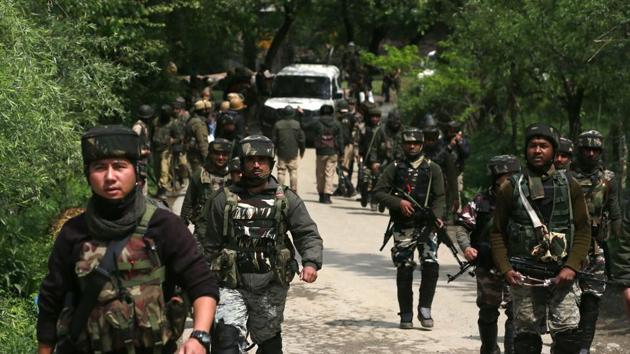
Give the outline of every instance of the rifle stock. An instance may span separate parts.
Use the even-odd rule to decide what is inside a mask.
[[[509,261],[513,269],[521,273],[528,275],[536,276],[542,278],[554,278],[562,268],[562,266],[555,264],[547,264],[529,260],[519,257],[510,257]],[[576,273],[576,277],[583,280],[600,283],[607,283],[606,279],[598,278],[595,274],[578,271]]]

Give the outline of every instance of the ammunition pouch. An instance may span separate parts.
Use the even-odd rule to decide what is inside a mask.
[[[70,335],[70,329],[72,318],[76,309],[74,302],[74,293],[67,293],[65,298],[64,305],[57,320],[56,328],[58,339],[55,350],[56,354],[74,353],[78,351],[88,351],[89,349],[86,332],[82,331],[78,338],[72,339]]]
[[[222,286],[233,289],[237,287],[239,283],[238,279],[237,262],[237,251],[228,249],[223,249],[217,258],[214,259],[211,265],[211,270],[219,273],[219,278]]]
[[[566,234],[564,233],[549,231],[551,232],[543,232],[540,238],[539,244],[534,247],[531,252],[532,256],[543,262],[555,262],[557,263],[563,260],[567,255],[567,249]]]
[[[274,272],[268,272],[266,273],[241,273],[241,279],[243,288],[255,292],[264,289],[273,281],[275,276]]]
[[[288,286],[293,279],[295,275],[298,271],[298,265],[291,252],[288,248],[284,248],[277,252],[276,263],[274,268],[274,272],[276,279],[278,283],[284,286]]]
[[[186,321],[189,311],[190,306],[185,298],[179,296],[175,296],[166,303],[166,307],[165,312],[173,334],[173,338],[179,338],[183,333],[185,329]]]

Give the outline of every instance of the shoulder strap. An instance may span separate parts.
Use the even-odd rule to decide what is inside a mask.
[[[569,210],[569,227],[571,234],[570,240],[571,244],[571,245],[568,246],[572,248],[573,238],[575,228],[573,220],[574,220],[572,204],[571,188],[570,181],[565,172],[560,171],[561,176],[566,184],[567,188],[567,191],[568,195],[567,195]]]
[[[101,259],[98,266],[93,269],[86,277],[86,281],[87,285],[79,303],[71,319],[69,331],[70,339],[75,342],[83,330],[90,314],[97,302],[98,296],[106,283],[111,280],[111,273],[115,268],[117,258],[127,243],[130,237],[139,234],[144,236],[148,229],[148,223],[157,209],[158,208],[149,203],[145,203],[145,211],[139,223],[133,233],[122,239],[110,242],[103,257]]]
[[[224,209],[223,232],[224,237],[228,236],[229,227],[230,219],[231,221],[230,213],[233,208],[237,206],[238,202],[238,196],[234,193],[229,190],[227,186],[223,188],[225,194],[226,202]]]
[[[277,223],[278,231],[278,240],[284,245],[284,235],[286,231],[284,227],[284,222],[286,218],[286,214],[288,207],[288,202],[286,196],[286,191],[288,187],[279,184],[276,190],[274,203],[275,209],[275,219]]]
[[[516,183],[520,200],[522,204],[525,208],[530,218],[535,229],[537,229],[541,227],[545,227],[541,221],[537,214],[525,196],[522,187],[523,175],[521,174],[518,179]]]

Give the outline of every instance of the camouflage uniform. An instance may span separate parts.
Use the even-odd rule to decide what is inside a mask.
[[[195,114],[186,121],[185,128],[185,136],[184,140],[187,159],[190,164],[192,172],[194,173],[208,156],[208,127],[203,116]]]
[[[395,193],[396,187],[409,192],[417,202],[430,209],[439,219],[444,213],[444,193],[442,175],[439,166],[428,159],[421,153],[414,156],[410,155],[387,166],[381,175],[374,190],[374,201],[389,208],[391,217],[390,221],[394,240],[394,246],[391,250],[393,263],[397,268],[397,289],[401,320],[401,328],[411,328],[411,323],[413,316],[413,293],[412,289],[413,275],[416,265],[414,258],[414,254],[417,248],[420,254],[422,281],[421,281],[418,311],[418,316],[424,327],[433,327],[433,322],[430,312],[436,286],[439,269],[437,253],[438,247],[437,236],[433,229],[433,225],[422,215],[420,210],[415,210],[417,214],[410,217],[404,216],[400,209],[401,197]],[[403,131],[401,140],[422,143],[422,134],[417,128],[410,128]]]
[[[597,149],[601,155],[603,148],[603,137],[599,132],[591,130],[578,135],[577,144],[578,150],[575,162],[571,165],[572,169],[570,173],[581,186],[589,211],[592,234],[592,240],[587,259],[582,270],[603,280],[607,280],[606,271],[606,260],[604,251],[607,246],[606,241],[611,233],[618,235],[621,221],[621,212],[619,208],[615,176],[613,172],[605,169],[599,161],[585,161],[583,148]],[[581,279],[579,282],[582,292],[580,307],[580,327],[583,353],[588,353],[595,333],[595,327],[599,312],[599,302],[605,290],[605,283],[599,283]]]
[[[254,195],[249,193],[244,183],[251,183],[252,177],[245,174],[241,183],[222,188],[207,205],[207,229],[205,237],[201,240],[212,269],[219,274],[226,298],[221,300],[217,316],[213,346],[220,353],[232,353],[245,347],[244,324],[261,352],[281,352],[281,323],[289,284],[298,270],[294,257],[297,247],[304,267],[321,268],[322,254],[322,240],[301,199],[287,187],[279,185],[271,175],[264,181],[265,189]],[[253,136],[241,140],[242,162],[248,156],[260,156],[274,158],[274,147],[272,142],[265,137]],[[290,230],[291,238],[287,237]]]

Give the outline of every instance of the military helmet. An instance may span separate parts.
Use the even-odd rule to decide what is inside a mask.
[[[428,133],[439,133],[439,129],[437,123],[435,119],[431,113],[427,113],[424,117],[423,124],[423,129],[422,129],[425,134]]]
[[[586,147],[590,148],[594,148],[603,149],[603,135],[599,131],[595,130],[589,130],[582,133],[578,135],[577,142],[577,147],[580,148]]]
[[[343,99],[339,99],[335,101],[335,106],[338,112],[343,113],[347,113],[349,109],[349,105],[347,100]]]
[[[402,137],[404,142],[418,142],[422,143],[424,140],[424,136],[423,132],[419,129],[414,127],[410,127],[405,129],[402,133]]]
[[[186,101],[183,97],[179,96],[181,97],[177,97],[171,104],[174,109],[184,109],[186,106]]]
[[[380,108],[377,104],[370,102],[365,102],[363,105],[365,111],[367,116],[379,116],[379,118],[382,114],[382,112]]]
[[[213,152],[231,152],[232,150],[232,142],[229,140],[221,138],[217,138],[209,144],[209,150]]]
[[[125,158],[135,163],[140,157],[140,138],[134,131],[126,127],[119,125],[103,126],[92,128],[84,134],[81,139],[81,146],[84,165],[88,166],[91,162],[107,158]]]
[[[515,156],[511,155],[498,155],[493,157],[489,160],[487,164],[488,174],[492,176],[497,176],[508,173],[515,173],[520,172],[521,168],[520,164],[518,160]]]
[[[223,125],[230,124],[235,124],[235,119],[234,112],[231,112],[227,111],[225,112],[221,112],[217,120],[219,124]]]
[[[321,106],[319,111],[320,115],[332,115],[334,112],[335,111],[333,106],[329,104],[325,104]]]
[[[241,170],[241,164],[240,159],[239,157],[235,157],[231,159],[228,164],[228,171],[231,172],[240,172]]]
[[[145,104],[139,106],[137,116],[141,119],[149,119],[153,117],[155,113],[155,112],[152,106]]]
[[[537,137],[541,137],[549,141],[553,146],[556,152],[558,148],[558,136],[557,131],[553,127],[548,125],[544,123],[535,123],[528,126],[525,131],[525,144],[527,145],[532,138]]]
[[[281,115],[279,116],[285,119],[293,118],[295,114],[295,109],[289,105],[288,105],[283,108],[278,110],[278,114]]]
[[[212,108],[212,102],[208,100],[198,100],[194,105],[194,109],[196,112],[203,111],[211,110]]]
[[[252,156],[258,156],[269,157],[272,161],[275,157],[275,150],[274,143],[270,139],[265,136],[261,135],[251,135],[244,138],[239,142],[240,148],[240,152],[241,162],[245,162],[245,157]]]
[[[572,156],[574,151],[574,147],[573,142],[569,139],[560,137],[559,141],[558,152],[561,153]]]

